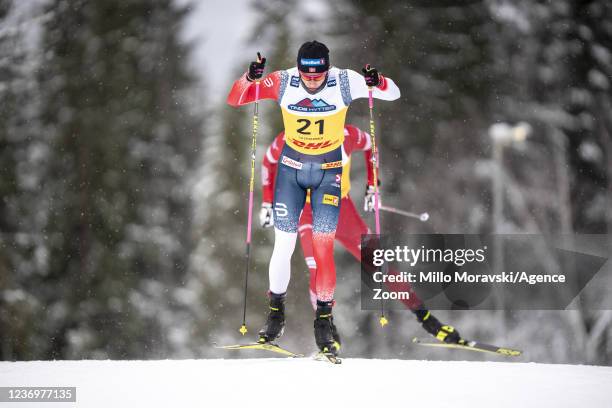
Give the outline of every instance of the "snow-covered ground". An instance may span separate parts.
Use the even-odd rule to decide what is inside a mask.
[[[502,407],[573,408],[577,407],[612,408],[612,367],[579,366],[541,364],[345,359],[341,366],[305,359],[260,359],[222,360],[104,361],[0,362],[0,386],[77,386],[77,402],[42,404],[42,406],[102,408],[117,407],[242,407],[249,406],[284,407],[426,407],[479,408]],[[40,407],[41,403],[0,403],[0,406]]]

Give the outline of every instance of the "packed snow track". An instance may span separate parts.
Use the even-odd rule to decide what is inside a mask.
[[[342,365],[335,365],[306,358],[262,358],[258,359],[163,360],[159,361],[94,361],[0,362],[0,386],[71,386],[77,388],[76,403],[53,403],[48,406],[97,408],[120,407],[240,407],[261,405],[307,407],[403,407],[434,408],[442,407],[461,408],[519,407],[556,408],[573,407],[612,408],[612,367],[518,363],[344,359]],[[40,407],[40,403],[0,404],[1,406]]]

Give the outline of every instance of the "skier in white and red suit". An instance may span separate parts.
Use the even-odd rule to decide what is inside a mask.
[[[344,141],[342,147],[342,160],[343,164],[341,184],[341,201],[339,219],[335,237],[357,260],[361,261],[361,236],[372,233],[360,215],[349,194],[351,185],[350,178],[351,154],[356,151],[363,151],[367,170],[367,182],[364,203],[364,211],[374,211],[374,180],[371,162],[372,156],[370,135],[355,126],[347,124],[344,129]],[[274,195],[275,180],[279,159],[285,143],[285,134],[281,131],[268,148],[262,162],[261,174],[262,178],[262,204],[259,216],[261,226],[270,227],[274,225],[272,206]],[[409,298],[401,300],[407,308],[414,312],[427,331],[437,338],[446,342],[455,343],[460,340],[459,333],[450,326],[441,324],[425,307],[422,301],[408,283],[388,283],[389,289],[395,291],[410,292]],[[316,310],[317,300],[315,289],[316,283],[317,265],[313,255],[312,209],[308,198],[299,220],[298,230],[303,253],[309,272],[309,288],[311,303]],[[339,345],[340,338],[334,324],[333,327],[334,338]],[[390,274],[398,273],[391,268]]]
[[[333,256],[333,247],[340,209],[342,161],[341,147],[343,143],[345,120],[349,105],[356,99],[368,98],[370,89],[374,98],[390,101],[400,98],[400,91],[394,81],[379,74],[376,69],[368,65],[362,69],[363,75],[349,69],[341,69],[331,65],[328,48],[320,42],[312,41],[303,44],[298,51],[295,67],[274,72],[264,77],[265,59],[258,55],[257,61],[252,61],[247,72],[234,82],[227,100],[228,104],[235,107],[255,102],[259,89],[259,100],[271,99],[277,102],[282,112],[286,141],[277,171],[275,193],[273,205],[275,225],[274,247],[269,266],[269,287],[270,307],[266,324],[259,333],[259,343],[270,343],[282,335],[285,325],[285,299],[290,277],[290,261],[297,239],[299,218],[306,200],[306,192],[310,191],[313,220],[313,254],[317,264],[315,289],[317,302],[314,325],[315,342],[323,353],[337,354],[338,348],[332,334],[332,316],[333,298],[336,285],[336,274]]]

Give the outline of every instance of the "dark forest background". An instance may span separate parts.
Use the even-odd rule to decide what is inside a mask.
[[[124,359],[231,357],[211,348],[212,343],[238,342],[241,316],[248,187],[251,107],[208,106],[202,100],[207,87],[189,61],[193,47],[178,35],[195,4],[179,4],[170,0],[42,1],[26,19],[14,19],[18,0],[0,0],[0,360],[109,358]],[[294,65],[296,50],[305,40],[318,39],[330,47],[332,64],[357,70],[369,62],[398,83],[403,97],[395,103],[376,103],[376,120],[380,146],[383,203],[407,210],[430,213],[428,224],[384,214],[384,233],[483,233],[612,234],[612,4],[605,0],[338,1],[314,4],[321,12],[307,15],[296,0],[254,0],[250,5],[255,23],[250,42],[268,58],[268,72]],[[441,311],[435,314],[470,337],[526,349],[525,361],[612,364],[612,312],[598,309],[591,299],[582,298],[568,311]],[[408,311],[389,312],[390,325],[380,330],[376,314],[359,309],[359,264],[339,247],[336,256],[338,275],[336,319],[345,340],[346,356],[396,358],[484,358],[413,348],[410,338],[424,334]],[[300,350],[314,349],[305,265],[298,248],[294,260],[284,345]],[[252,336],[264,322],[268,265],[273,233],[255,226],[248,324]],[[257,165],[272,138],[282,129],[280,113],[274,103],[262,103]],[[490,125],[503,122],[512,126],[526,122],[532,130],[527,140],[503,143],[490,138]],[[352,198],[360,206],[364,187],[364,162],[354,158]],[[367,102],[356,101],[347,120],[367,131]],[[253,56],[235,53],[234,77],[242,75]],[[612,285],[609,261],[606,278],[598,282],[603,291]]]

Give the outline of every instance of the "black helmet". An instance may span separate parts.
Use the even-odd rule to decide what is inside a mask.
[[[322,43],[314,41],[303,43],[298,52],[297,63],[299,71],[307,73],[321,73],[329,70],[330,65],[329,60],[329,49]]]

